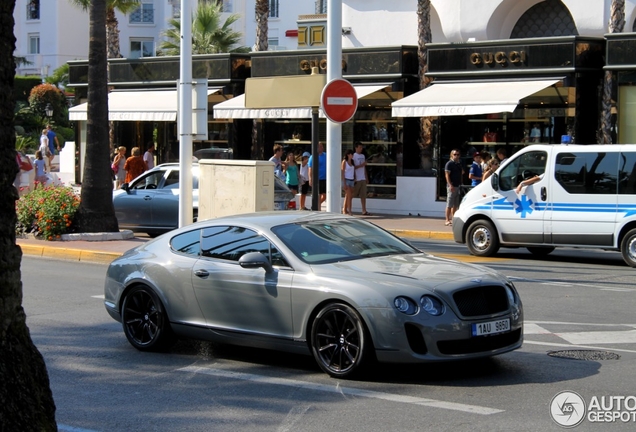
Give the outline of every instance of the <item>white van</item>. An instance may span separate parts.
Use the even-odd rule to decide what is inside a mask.
[[[529,145],[505,161],[493,175],[467,193],[453,219],[453,234],[456,242],[466,243],[471,253],[480,256],[492,256],[502,247],[525,247],[534,254],[547,255],[558,246],[620,250],[626,263],[636,268],[636,145],[537,145]]]

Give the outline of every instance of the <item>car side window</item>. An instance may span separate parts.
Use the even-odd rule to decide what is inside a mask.
[[[544,151],[533,151],[524,154],[516,158],[506,165],[499,175],[499,186],[502,191],[509,191],[515,188],[523,180],[539,175],[539,176],[545,173],[547,158],[547,153]]]
[[[619,159],[618,176],[619,185],[618,190],[618,194],[636,194],[636,152],[622,152]]]
[[[179,187],[179,171],[177,170],[171,170],[168,175],[164,183],[163,189],[178,189]]]
[[[252,252],[259,252],[266,256],[274,266],[288,266],[281,254],[268,239],[249,229],[240,227],[228,226],[221,227],[213,227],[207,228],[202,231],[201,245],[202,256],[210,258],[228,260],[237,262],[244,254]]]
[[[200,256],[201,252],[200,244],[201,230],[195,230],[182,233],[172,238],[170,242],[170,245],[173,251],[183,253],[189,255],[196,256]]]
[[[570,194],[617,194],[617,170],[619,162],[618,159],[619,154],[615,152],[600,152],[596,153],[580,152],[568,152],[559,153],[556,158],[555,177],[559,184]]]
[[[140,178],[131,187],[131,189],[137,189],[135,190],[144,189],[157,189],[159,186],[162,179],[164,175],[164,171],[155,171],[145,176]]]

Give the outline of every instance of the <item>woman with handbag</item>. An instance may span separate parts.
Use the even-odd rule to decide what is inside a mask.
[[[115,179],[115,190],[119,189],[125,181],[126,175],[126,171],[124,167],[126,160],[125,153],[126,155],[126,147],[120,146],[116,155],[115,156],[113,161],[111,167],[113,171]]]

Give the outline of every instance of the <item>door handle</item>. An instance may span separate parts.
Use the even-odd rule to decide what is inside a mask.
[[[205,278],[209,276],[209,272],[203,269],[198,269],[200,270],[195,270],[194,274],[198,277],[203,278]]]
[[[142,199],[147,200],[152,200],[152,197],[147,195]]]
[[[541,197],[542,201],[546,201],[547,199],[547,190],[545,186],[541,188]]]

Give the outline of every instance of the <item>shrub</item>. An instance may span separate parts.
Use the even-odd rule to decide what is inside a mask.
[[[80,198],[71,187],[58,187],[54,186],[44,187],[36,183],[35,190],[21,197],[16,203],[17,222],[16,227],[16,235],[22,235],[33,232],[36,236],[41,236],[47,240],[59,239],[61,235],[69,231],[72,225],[73,218],[80,204]]]

